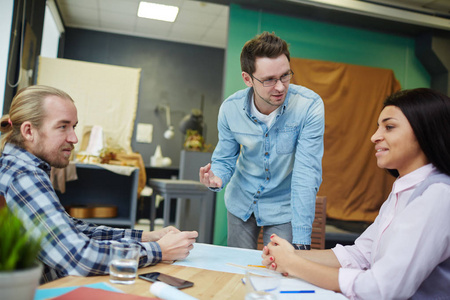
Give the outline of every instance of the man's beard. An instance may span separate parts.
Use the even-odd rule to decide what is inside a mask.
[[[63,148],[67,148],[67,146],[63,146],[65,147],[58,149],[58,151],[56,154],[52,153],[48,153],[48,152],[44,153],[44,151],[39,151],[42,153],[37,153],[34,155],[47,162],[51,166],[55,168],[64,168],[69,164],[70,158],[69,156],[66,160],[65,156],[61,153]],[[73,145],[72,148],[73,150]]]

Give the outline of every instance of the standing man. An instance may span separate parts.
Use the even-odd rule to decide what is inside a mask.
[[[290,55],[287,43],[273,33],[264,32],[246,43],[242,50],[240,59],[243,79],[248,88],[237,92],[224,101],[220,108],[218,120],[219,141],[212,157],[212,163],[200,168],[200,181],[213,190],[218,191],[228,184],[225,193],[225,202],[228,212],[228,246],[256,249],[258,236],[262,225],[264,244],[270,243],[270,235],[275,233],[292,242],[297,249],[310,250],[312,225],[315,214],[315,198],[322,180],[321,160],[323,155],[324,107],[322,99],[315,93],[305,87],[289,84],[293,74],[290,68]]]
[[[68,165],[71,153],[78,140],[74,130],[78,122],[76,108],[71,97],[64,92],[47,86],[32,86],[20,91],[13,99],[9,113],[1,118],[0,159],[0,207],[6,203],[9,209],[17,214],[27,230],[33,232],[34,237],[42,237],[41,248],[38,258],[44,265],[44,272],[41,282],[46,282],[69,275],[86,276],[107,274],[109,272],[110,250],[112,245],[126,246],[130,244],[139,244],[141,248],[139,267],[151,265],[163,261],[179,260],[187,257],[197,236],[197,232],[182,232],[171,226],[152,232],[145,232],[141,230],[119,229],[96,225],[73,218],[66,213],[53,188],[49,177],[51,167],[62,168]]]

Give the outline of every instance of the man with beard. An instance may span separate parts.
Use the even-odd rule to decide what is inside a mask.
[[[171,226],[158,231],[146,232],[139,230],[110,228],[89,223],[73,218],[67,214],[59,201],[50,181],[50,167],[63,168],[67,166],[74,146],[78,141],[74,130],[78,122],[77,110],[71,97],[63,91],[51,87],[35,85],[21,90],[13,99],[9,113],[1,118],[0,159],[0,207],[5,205],[22,220],[26,230],[32,232],[33,238],[42,237],[41,248],[38,258],[44,265],[44,272],[40,282],[46,282],[69,275],[85,276],[100,275],[109,273],[110,248],[114,245],[126,246],[132,244],[141,245],[139,267],[155,264],[161,261],[172,261],[187,257],[197,236],[197,232],[182,232]]]
[[[293,73],[290,67],[290,55],[287,43],[273,33],[264,32],[246,43],[241,52],[241,61],[242,77],[248,88],[237,92],[224,101],[220,108],[218,120],[219,141],[212,156],[212,163],[200,168],[200,181],[212,190],[218,191],[226,185],[225,202],[228,212],[228,246],[247,248],[256,248],[258,236],[262,225],[265,246],[270,240],[270,236],[275,233],[292,242],[297,249],[310,250],[312,225],[315,213],[315,197],[321,183],[324,127],[324,108],[322,100],[316,93],[304,87],[290,84]]]

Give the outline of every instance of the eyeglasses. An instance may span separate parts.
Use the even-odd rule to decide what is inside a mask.
[[[288,82],[293,76],[294,74],[291,70],[289,73],[282,76],[279,79],[275,78],[262,81],[252,75],[250,76],[261,83],[262,83],[264,87],[269,87],[274,86],[277,84],[278,80],[284,83]]]

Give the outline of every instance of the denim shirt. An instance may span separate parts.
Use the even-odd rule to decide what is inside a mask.
[[[229,212],[245,221],[254,213],[258,226],[273,225],[291,222],[293,231],[293,244],[310,244],[312,225],[315,213],[315,197],[322,180],[321,162],[323,154],[324,116],[324,107],[322,99],[314,92],[304,87],[290,84],[285,100],[270,128],[251,114],[251,101],[254,89],[249,88],[237,92],[224,101],[219,111],[218,124],[219,140],[212,157],[212,170],[223,182],[223,187],[228,184],[225,193],[225,204]]]

